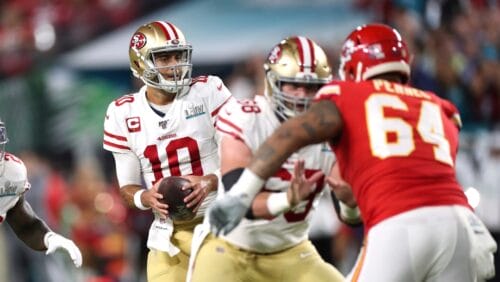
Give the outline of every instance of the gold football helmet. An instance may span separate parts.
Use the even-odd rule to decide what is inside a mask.
[[[191,62],[192,46],[186,42],[184,35],[181,30],[171,23],[163,21],[155,21],[139,27],[130,40],[129,52],[130,64],[131,69],[134,75],[142,80],[146,85],[163,90],[169,93],[181,95],[188,92],[191,81],[192,64]],[[177,64],[172,66],[164,67],[158,67],[154,60],[161,54],[166,52],[179,52],[176,56]],[[173,77],[166,77],[160,73],[166,69],[170,69],[173,74]]]
[[[300,98],[287,94],[282,91],[282,84],[285,82],[297,84],[305,84],[311,86],[317,85],[319,87],[331,81],[332,77],[331,68],[328,62],[325,52],[312,40],[302,36],[294,36],[283,40],[271,50],[264,65],[266,77],[265,95],[273,105],[276,113],[282,118],[287,119],[307,109],[314,97],[308,97]]]

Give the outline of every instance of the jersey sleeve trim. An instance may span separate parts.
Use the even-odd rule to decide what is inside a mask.
[[[244,142],[244,140],[237,134],[233,132],[229,131],[227,131],[217,126],[217,128],[216,128],[218,131],[228,135],[231,136],[237,140]]]
[[[121,151],[121,152],[130,150],[130,149],[127,142],[127,138],[123,136],[112,134],[106,131],[104,131],[104,136],[103,145],[104,149],[111,151]]]
[[[231,96],[229,96],[225,101],[214,110],[211,112],[211,116],[213,117],[217,115],[221,108],[230,100]]]
[[[106,131],[104,131],[105,138],[107,136],[121,141],[125,141],[126,143],[127,139],[126,137],[113,134],[110,133]]]
[[[221,124],[226,125],[235,130],[239,133],[237,134],[242,134],[243,132],[243,130],[239,127],[230,121],[226,119],[222,118],[224,117],[219,117],[219,118],[218,122],[223,123]]]
[[[116,151],[109,148],[108,147],[108,146],[113,148],[125,150],[129,150],[131,149],[127,146],[120,145],[112,143],[107,141],[103,141],[104,147],[106,149],[110,149],[110,151]]]

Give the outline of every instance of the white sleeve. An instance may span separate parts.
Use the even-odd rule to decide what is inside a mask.
[[[130,147],[127,140],[127,132],[126,127],[126,123],[122,122],[118,122],[126,119],[122,117],[125,113],[126,109],[125,105],[119,108],[118,109],[113,101],[108,107],[104,121],[103,148],[108,151],[122,153],[130,151]],[[132,99],[134,97],[129,97]],[[122,97],[128,98],[124,96]]]
[[[218,114],[223,105],[227,103],[230,99],[232,97],[231,93],[227,88],[219,77],[215,76],[209,76],[208,87],[211,91],[208,97],[208,107],[213,121],[216,122]]]
[[[123,153],[113,152],[113,155],[115,162],[117,178],[120,187],[127,185],[142,185],[141,176],[141,169],[140,162],[136,155],[133,152],[129,151]]]

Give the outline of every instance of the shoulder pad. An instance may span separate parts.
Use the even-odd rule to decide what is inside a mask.
[[[315,97],[316,100],[324,98],[330,96],[335,95],[340,96],[342,91],[342,86],[343,86],[345,82],[339,81],[333,81],[320,88]]]
[[[251,131],[260,116],[265,117],[265,113],[261,113],[266,110],[268,106],[267,106],[263,96],[256,96],[255,99],[248,99],[242,100],[232,99],[226,104],[222,108],[219,113],[219,119],[217,123],[217,129],[225,133],[232,132],[235,134],[241,134],[245,131],[249,130]]]

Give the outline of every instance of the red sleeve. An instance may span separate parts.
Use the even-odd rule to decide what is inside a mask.
[[[332,82],[322,87],[317,93],[314,99],[314,101],[318,101],[325,100],[335,101],[336,100],[335,96],[336,97],[340,96],[341,92],[341,88],[339,84],[335,82]]]
[[[441,106],[448,119],[449,117],[458,128],[459,129],[461,129],[462,125],[461,118],[458,110],[455,105],[451,102],[447,100],[440,98]]]

